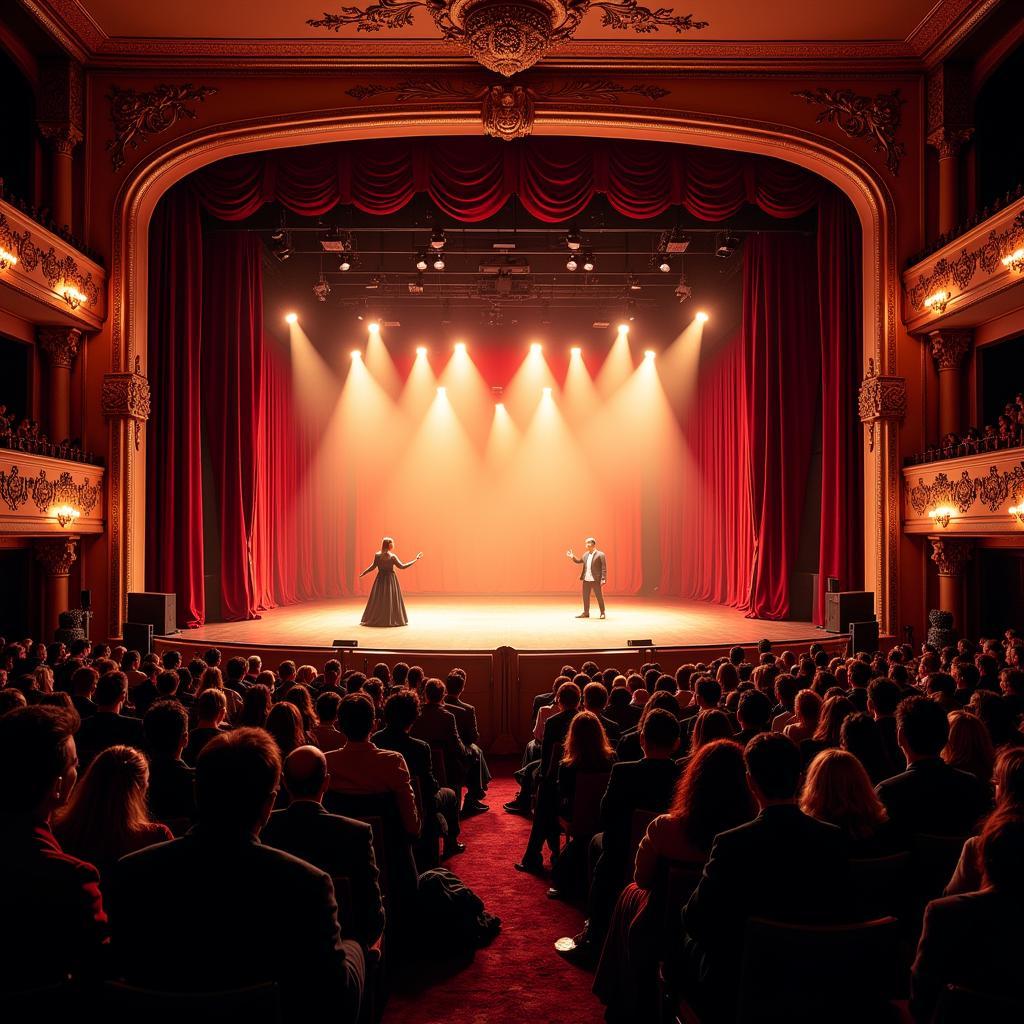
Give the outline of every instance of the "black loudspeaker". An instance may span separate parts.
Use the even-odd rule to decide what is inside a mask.
[[[81,589],[80,604],[81,609],[87,611],[91,610],[91,589]]]
[[[873,592],[850,591],[846,592],[827,592],[826,597],[826,613],[825,630],[836,633],[848,632],[851,622],[867,622],[875,617]]]
[[[851,654],[856,655],[862,653],[876,653],[879,648],[879,624],[876,620],[850,623],[850,630],[851,638],[850,642]]]
[[[151,623],[125,622],[122,629],[123,645],[130,650],[138,650],[142,655],[151,654],[154,631]]]
[[[337,639],[333,641],[332,646],[336,648],[356,648],[358,645],[358,641],[354,640]]]
[[[640,639],[631,639],[627,640],[627,647],[654,647],[652,639]]]
[[[127,595],[127,612],[128,620],[133,623],[151,623],[155,635],[168,635],[176,632],[176,594],[134,592]]]

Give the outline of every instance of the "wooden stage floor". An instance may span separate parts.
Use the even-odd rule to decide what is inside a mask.
[[[778,643],[834,639],[807,622],[778,622],[750,619],[733,609],[706,602],[615,597],[607,600],[608,619],[599,620],[595,606],[589,621],[575,618],[580,609],[579,596],[532,598],[431,597],[411,595],[406,598],[410,624],[401,628],[381,629],[359,626],[364,598],[339,599],[288,606],[265,612],[260,620],[211,624],[179,634],[182,641],[215,645],[251,645],[255,648],[284,647],[330,648],[335,639],[357,640],[360,649],[391,651],[492,651],[504,645],[521,651],[610,650],[626,648],[628,639],[651,639],[656,647],[750,644],[766,637]]]

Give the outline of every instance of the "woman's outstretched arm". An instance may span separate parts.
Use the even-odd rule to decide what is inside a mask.
[[[403,562],[395,556],[396,567],[403,569],[406,569],[414,565],[416,561],[420,560],[423,556],[422,552],[418,552],[414,559],[406,563]]]
[[[371,572],[376,566],[377,562],[376,555],[370,565],[359,574],[359,579]]]

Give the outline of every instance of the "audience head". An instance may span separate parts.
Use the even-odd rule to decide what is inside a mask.
[[[233,731],[217,735],[204,746],[197,760],[195,784],[198,822],[201,828],[212,832],[258,834],[269,817],[277,794],[281,771],[281,754],[272,737],[262,730],[243,726]],[[290,707],[297,720],[297,710]]]
[[[691,735],[691,753],[698,751],[707,743],[722,739],[731,739],[734,731],[728,716],[722,711],[711,707],[700,711],[695,718]]]
[[[424,701],[429,705],[439,705],[443,703],[446,694],[445,685],[440,679],[434,678],[426,679],[423,688]]]
[[[672,756],[679,745],[680,731],[678,719],[674,714],[660,708],[654,708],[646,714],[640,728],[641,745],[646,757],[652,758]]]
[[[367,740],[373,727],[374,721],[374,707],[372,702],[366,695],[358,693],[350,693],[343,698],[339,706],[338,715],[338,728],[350,742],[361,742]]]
[[[801,776],[801,758],[797,746],[786,736],[776,733],[762,733],[750,740],[743,751],[748,780],[754,795],[760,804],[795,801]]]
[[[216,689],[209,689],[202,692],[199,696],[196,703],[196,714],[199,725],[206,727],[219,727],[223,722],[227,713],[227,702],[223,691]]]
[[[772,706],[771,702],[765,694],[755,689],[744,692],[739,699],[737,706],[737,718],[741,729],[757,729],[763,731],[767,730],[770,725]]]
[[[956,711],[948,716],[949,729],[947,741],[941,752],[942,759],[950,766],[974,775],[987,785],[992,776],[995,760],[995,751],[987,728],[979,718],[965,711]]]
[[[841,726],[847,716],[856,712],[856,706],[845,696],[835,695],[827,698],[822,705],[820,717],[813,737],[817,742],[822,742],[831,747],[839,747]]]
[[[275,741],[282,756],[286,756],[293,750],[306,743],[306,736],[302,726],[301,714],[295,705],[286,701],[281,701],[273,706],[267,718],[265,729]]]
[[[556,693],[556,703],[564,710],[570,710],[578,707],[581,700],[581,691],[579,686],[574,681],[561,684]]]
[[[608,769],[615,753],[609,743],[603,727],[597,715],[590,711],[584,710],[574,716],[570,725],[566,740],[562,764],[574,766],[577,770],[585,772],[603,771]]]
[[[269,683],[262,681],[263,677],[271,673],[259,672],[258,681],[250,686],[244,695],[241,714],[241,723],[247,726],[265,728],[272,705],[272,693],[273,679]]]
[[[800,802],[801,808],[806,814],[839,827],[851,838],[857,840],[870,838],[887,819],[887,813],[875,792],[870,778],[861,761],[848,750],[828,749],[817,754],[809,767]]]
[[[327,786],[328,777],[326,758],[321,750],[311,745],[305,745],[295,748],[284,760],[282,773],[285,786],[292,800],[309,800],[320,801]]]
[[[718,681],[706,676],[698,679],[694,690],[697,702],[702,708],[708,709],[717,708],[720,702],[722,694],[722,687]]]
[[[147,748],[151,756],[178,758],[188,739],[188,714],[179,702],[171,700],[160,700],[151,705],[143,720],[143,725]]]
[[[589,683],[583,688],[582,695],[582,702],[585,709],[599,715],[607,705],[608,699],[608,691],[602,683],[594,681]]]
[[[747,782],[743,751],[739,744],[727,739],[717,739],[705,744],[689,758],[686,768],[677,785],[670,815],[682,820],[687,837],[700,849],[709,850],[715,836],[752,819],[756,810]],[[722,714],[718,712],[703,712],[707,714]]]
[[[948,740],[949,726],[945,710],[934,700],[921,696],[910,696],[899,702],[896,713],[897,727],[897,739],[908,759],[937,758]]]
[[[334,691],[326,691],[317,698],[315,708],[317,717],[321,725],[330,725],[335,723],[341,699],[340,695]]]
[[[0,717],[18,708],[26,707],[28,703],[26,696],[21,690],[14,687],[7,686],[0,688]]]
[[[76,783],[78,762],[74,739],[80,721],[76,713],[56,707],[39,705],[16,708],[0,717],[0,821],[29,820],[42,822],[48,820],[50,814],[66,802]]]
[[[395,693],[387,699],[383,709],[383,715],[386,725],[391,728],[406,732],[410,730],[419,714],[419,699],[414,691],[404,690]]]

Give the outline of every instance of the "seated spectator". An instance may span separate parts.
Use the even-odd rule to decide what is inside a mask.
[[[601,682],[591,682],[584,687],[582,693],[582,701],[583,709],[591,712],[599,718],[610,743],[615,744],[623,732],[622,728],[616,720],[605,716],[605,710],[608,702],[609,692]]]
[[[240,725],[251,727],[265,728],[272,705],[271,697],[273,682],[272,677],[269,683],[262,681],[250,684],[243,699],[243,705],[239,720]],[[268,674],[260,672],[260,676]]]
[[[243,699],[248,688],[246,677],[248,669],[248,663],[244,657],[233,657],[226,662],[224,680],[225,688],[233,691],[240,695]]]
[[[308,741],[314,738],[314,729],[319,723],[315,712],[311,694],[305,683],[296,682],[282,699],[292,704],[299,710],[301,718],[301,727]]]
[[[79,722],[75,713],[52,707],[18,707],[0,717],[0,861],[4,866],[5,882],[0,891],[0,991],[8,992],[61,983],[69,976],[78,981],[89,980],[99,972],[107,927],[97,868],[64,852],[50,829],[51,816],[71,797],[77,778],[77,759],[74,734]]]
[[[773,683],[774,694],[777,702],[771,722],[771,731],[781,733],[784,729],[795,717],[795,701],[798,690],[797,681],[791,676],[787,674],[776,674]]]
[[[898,764],[891,761],[885,748],[875,720],[867,712],[856,712],[846,716],[840,728],[840,748],[854,755],[865,769],[873,786],[895,774],[902,766],[902,758]]]
[[[120,857],[174,837],[166,825],[151,820],[147,808],[149,773],[145,757],[139,750],[117,744],[99,753],[85,772],[68,801],[55,815],[53,829],[63,849],[72,855],[95,864],[104,880],[108,879],[113,866]]]
[[[150,707],[143,721],[146,749],[149,759],[149,786],[148,797],[149,811],[154,819],[164,823],[178,836],[188,829],[195,818],[194,786],[195,772],[184,760],[182,756],[189,739],[187,712],[177,701],[158,701]]]
[[[993,773],[993,780],[995,792],[995,806],[985,820],[980,831],[996,820],[1024,819],[1024,748],[1006,748],[997,758]],[[972,836],[966,840],[957,866],[944,894],[948,896],[982,889],[984,883],[979,850],[980,836]]]
[[[783,734],[798,745],[805,740],[812,738],[818,726],[823,702],[820,696],[811,689],[803,689],[797,693],[794,702],[794,718],[783,728]]]
[[[649,714],[656,709],[661,709],[671,714],[678,719],[679,714],[678,705],[673,694],[662,691],[654,694],[644,707],[642,715],[637,727],[626,732],[621,735],[615,747],[617,761],[639,761],[643,756],[643,750],[641,740],[643,724]]]
[[[868,711],[875,720],[883,746],[895,771],[899,771],[905,764],[904,756],[896,738],[896,709],[901,698],[900,686],[892,679],[881,678],[872,680],[868,688]]]
[[[945,672],[936,672],[929,675],[925,682],[925,690],[928,695],[939,704],[948,715],[953,711],[962,706],[955,697],[956,689],[956,682],[952,675]]]
[[[987,995],[1008,997],[1019,1001],[1020,969],[1024,948],[1020,921],[1024,908],[1024,818],[996,818],[986,825],[979,842],[984,887],[977,891],[943,897],[928,904],[912,970],[910,1008],[916,1022],[932,1022],[943,989],[952,983]]]
[[[321,1014],[325,1006],[332,1006],[336,1020],[356,1024],[363,986],[364,956],[358,942],[341,937],[332,882],[328,874],[304,861],[256,840],[271,813],[282,767],[276,744],[261,730],[242,728],[216,737],[202,750],[197,766],[196,785],[198,825],[184,837],[138,852],[118,862],[111,890],[112,944],[119,971],[133,984],[169,991],[221,990],[273,981],[279,984],[284,1022],[306,1022]],[[224,870],[230,871],[230,884],[225,884]]]
[[[206,743],[222,732],[226,731],[224,724],[227,713],[227,703],[224,690],[217,688],[210,688],[200,694],[196,704],[197,724],[190,732],[187,744],[181,757],[187,765],[195,767],[199,754]]]
[[[734,738],[742,747],[757,734],[770,731],[771,723],[772,703],[766,694],[755,689],[745,692],[741,695],[737,704],[737,720],[740,727]]]
[[[678,781],[670,811],[653,819],[638,848],[633,883],[624,890],[616,905],[596,973],[594,991],[606,1006],[606,1021],[656,1020],[657,966],[662,935],[646,913],[652,892],[665,883],[669,863],[703,866],[715,837],[752,819],[756,809],[747,781],[742,748],[735,742],[723,739],[707,743],[689,759],[685,772]]]
[[[839,747],[842,723],[848,715],[856,713],[856,708],[845,696],[833,695],[827,697],[821,706],[819,721],[812,737],[802,741],[799,745],[801,754],[805,764],[809,764],[815,755],[822,750]]]
[[[307,744],[309,738],[303,729],[301,714],[297,706],[282,697],[280,702],[274,704],[267,719],[266,730],[276,742],[280,753],[283,759],[296,748]]]
[[[262,660],[260,656],[256,655],[251,655],[246,660],[246,671],[243,680],[247,687],[255,683],[262,671]]]
[[[127,681],[124,673],[114,670],[101,675],[96,685],[95,696],[96,711],[82,723],[76,736],[76,743],[80,762],[84,769],[98,753],[110,746],[123,745],[139,748],[143,745],[142,723],[140,719],[122,714],[122,710],[127,698]]]
[[[221,691],[225,697],[228,721],[235,722],[240,714],[242,707],[242,698],[238,693],[225,687],[220,669],[214,665],[206,668],[201,674],[196,694],[198,699],[206,690],[215,689]],[[207,652],[207,659],[215,656],[220,657],[219,651],[213,650]]]
[[[888,820],[888,815],[872,786],[871,780],[861,761],[847,750],[827,749],[816,755],[807,771],[800,802],[801,811],[816,819],[839,827],[846,834],[849,856],[860,859],[885,856],[897,851],[900,843]]]
[[[467,792],[461,813],[465,815],[485,812],[488,808],[482,801],[490,782],[491,776],[482,750],[478,742],[480,737],[475,708],[461,699],[466,683],[466,673],[460,668],[454,668],[445,681],[445,692],[444,707],[455,716],[459,735],[467,751],[466,783]]]
[[[13,687],[2,687],[0,690],[0,716],[21,707],[26,707],[28,702],[24,694],[19,690]]]
[[[325,754],[330,780],[329,789],[343,793],[366,794],[393,794],[400,819],[410,840],[416,840],[420,831],[420,821],[411,784],[410,774],[402,754],[395,751],[379,749],[369,738],[374,722],[373,704],[365,695],[351,693],[342,699],[338,714],[338,727],[347,740],[345,746]]]
[[[283,778],[290,800],[287,809],[273,811],[261,834],[261,841],[265,844],[285,851],[314,865],[333,877],[344,876],[351,884],[354,920],[351,935],[367,948],[377,943],[383,933],[384,915],[371,827],[365,823],[326,811],[321,803],[329,782],[325,757],[322,751],[309,745],[293,750],[284,761]]]
[[[1024,734],[1020,731],[1012,704],[1008,703],[1004,697],[986,691],[977,690],[972,696],[968,709],[978,716],[987,728],[994,747],[998,750],[1006,746],[1024,746]]]
[[[966,711],[954,711],[949,717],[949,735],[941,754],[942,759],[950,766],[969,773],[987,786],[991,782],[995,760],[995,751],[987,729],[980,719]]]
[[[952,836],[969,836],[990,804],[988,787],[973,776],[949,766],[941,759],[940,754],[947,741],[949,729],[946,713],[938,703],[925,696],[907,697],[897,707],[897,738],[908,766],[907,770],[878,785],[877,792],[895,826],[905,837],[917,833]]]
[[[722,1016],[735,999],[746,921],[753,916],[799,923],[825,923],[846,920],[851,914],[851,884],[845,838],[840,829],[807,816],[796,806],[801,774],[801,756],[795,744],[784,736],[768,733],[755,737],[744,750],[749,785],[761,812],[753,821],[716,836],[702,876],[682,915],[686,938],[684,958],[689,970],[683,989],[700,1007],[713,1006]]]
[[[94,714],[97,709],[93,699],[99,677],[95,669],[91,667],[84,666],[77,669],[71,677],[70,681],[73,705],[80,718],[84,720]]]
[[[445,758],[448,779],[457,791],[467,781],[466,777],[470,756],[460,735],[455,716],[444,704],[446,692],[444,684],[437,678],[426,679],[423,688],[424,699],[420,707],[420,713],[412,729],[413,736],[441,749]]]
[[[337,749],[344,745],[344,737],[336,727],[338,710],[341,700],[340,694],[332,690],[327,690],[318,697],[315,706],[316,716],[319,724],[313,727],[311,731],[317,747],[326,752]]]
[[[716,709],[708,709],[700,712],[693,721],[693,725],[690,744],[690,753],[691,757],[707,744],[722,739],[734,739],[734,731],[728,717],[723,711]]]

